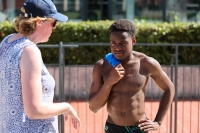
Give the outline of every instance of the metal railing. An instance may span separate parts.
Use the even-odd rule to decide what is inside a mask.
[[[141,43],[137,43],[136,46],[175,46],[175,53],[171,55],[171,66],[170,64],[171,70],[171,80],[175,82],[174,83],[175,87],[174,106],[174,110],[171,107],[170,112],[172,114],[173,110],[174,112],[174,125],[172,125],[172,116],[171,114],[170,117],[170,133],[172,133],[173,132],[173,128],[174,126],[174,133],[177,133],[177,109],[178,93],[178,89],[177,91],[178,85],[178,61],[179,47],[191,46],[195,46],[199,47],[200,45],[200,44],[153,44]],[[65,52],[64,48],[72,47],[85,46],[91,46],[89,45],[98,46],[109,46],[109,44],[107,43],[88,43],[70,44],[63,44],[61,41],[60,44],[56,44],[38,45],[39,48],[59,48],[59,102],[63,102],[65,101],[64,84],[64,71],[65,63],[64,58]],[[62,115],[60,116],[59,117],[59,131],[62,133],[64,133],[64,119]],[[174,80],[173,79],[173,74],[174,76]],[[173,68],[175,69],[173,72]],[[199,131],[197,132],[199,133]],[[199,115],[198,116],[199,118]],[[199,122],[198,123],[199,125]]]

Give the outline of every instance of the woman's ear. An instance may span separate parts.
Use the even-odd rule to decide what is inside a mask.
[[[41,27],[42,23],[42,20],[37,20],[37,26],[40,27]]]

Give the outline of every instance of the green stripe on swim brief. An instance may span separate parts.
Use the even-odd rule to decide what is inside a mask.
[[[108,126],[105,126],[105,130],[107,131],[108,130]]]
[[[125,126],[125,127],[128,132],[129,133],[134,133],[135,130],[137,130],[141,132],[142,133],[146,133],[142,130],[140,130],[140,128],[138,126],[132,127],[131,128],[127,126]]]
[[[128,133],[132,133],[132,132],[129,127],[125,126],[125,127],[128,132]]]

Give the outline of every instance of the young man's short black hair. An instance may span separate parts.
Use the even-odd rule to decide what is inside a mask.
[[[122,31],[128,32],[128,34],[132,37],[136,36],[135,35],[136,29],[134,25],[131,21],[124,19],[118,19],[120,20],[116,20],[109,28],[109,31],[110,33],[115,32],[121,31],[124,32]]]

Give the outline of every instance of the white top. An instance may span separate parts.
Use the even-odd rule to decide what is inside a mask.
[[[21,83],[20,64],[21,55],[24,48],[28,45],[33,45],[37,47],[34,43],[30,41],[25,37],[15,40],[11,42],[7,42],[10,37],[14,35],[14,33],[4,38],[0,45],[0,133],[58,133],[58,124],[56,116],[48,119],[34,120],[30,120],[27,116],[24,110],[22,98],[22,87]],[[49,73],[43,62],[41,74],[42,76],[41,83],[42,81],[42,90],[43,94],[42,97],[43,102],[47,102],[52,103],[54,94],[55,82],[53,78]]]

